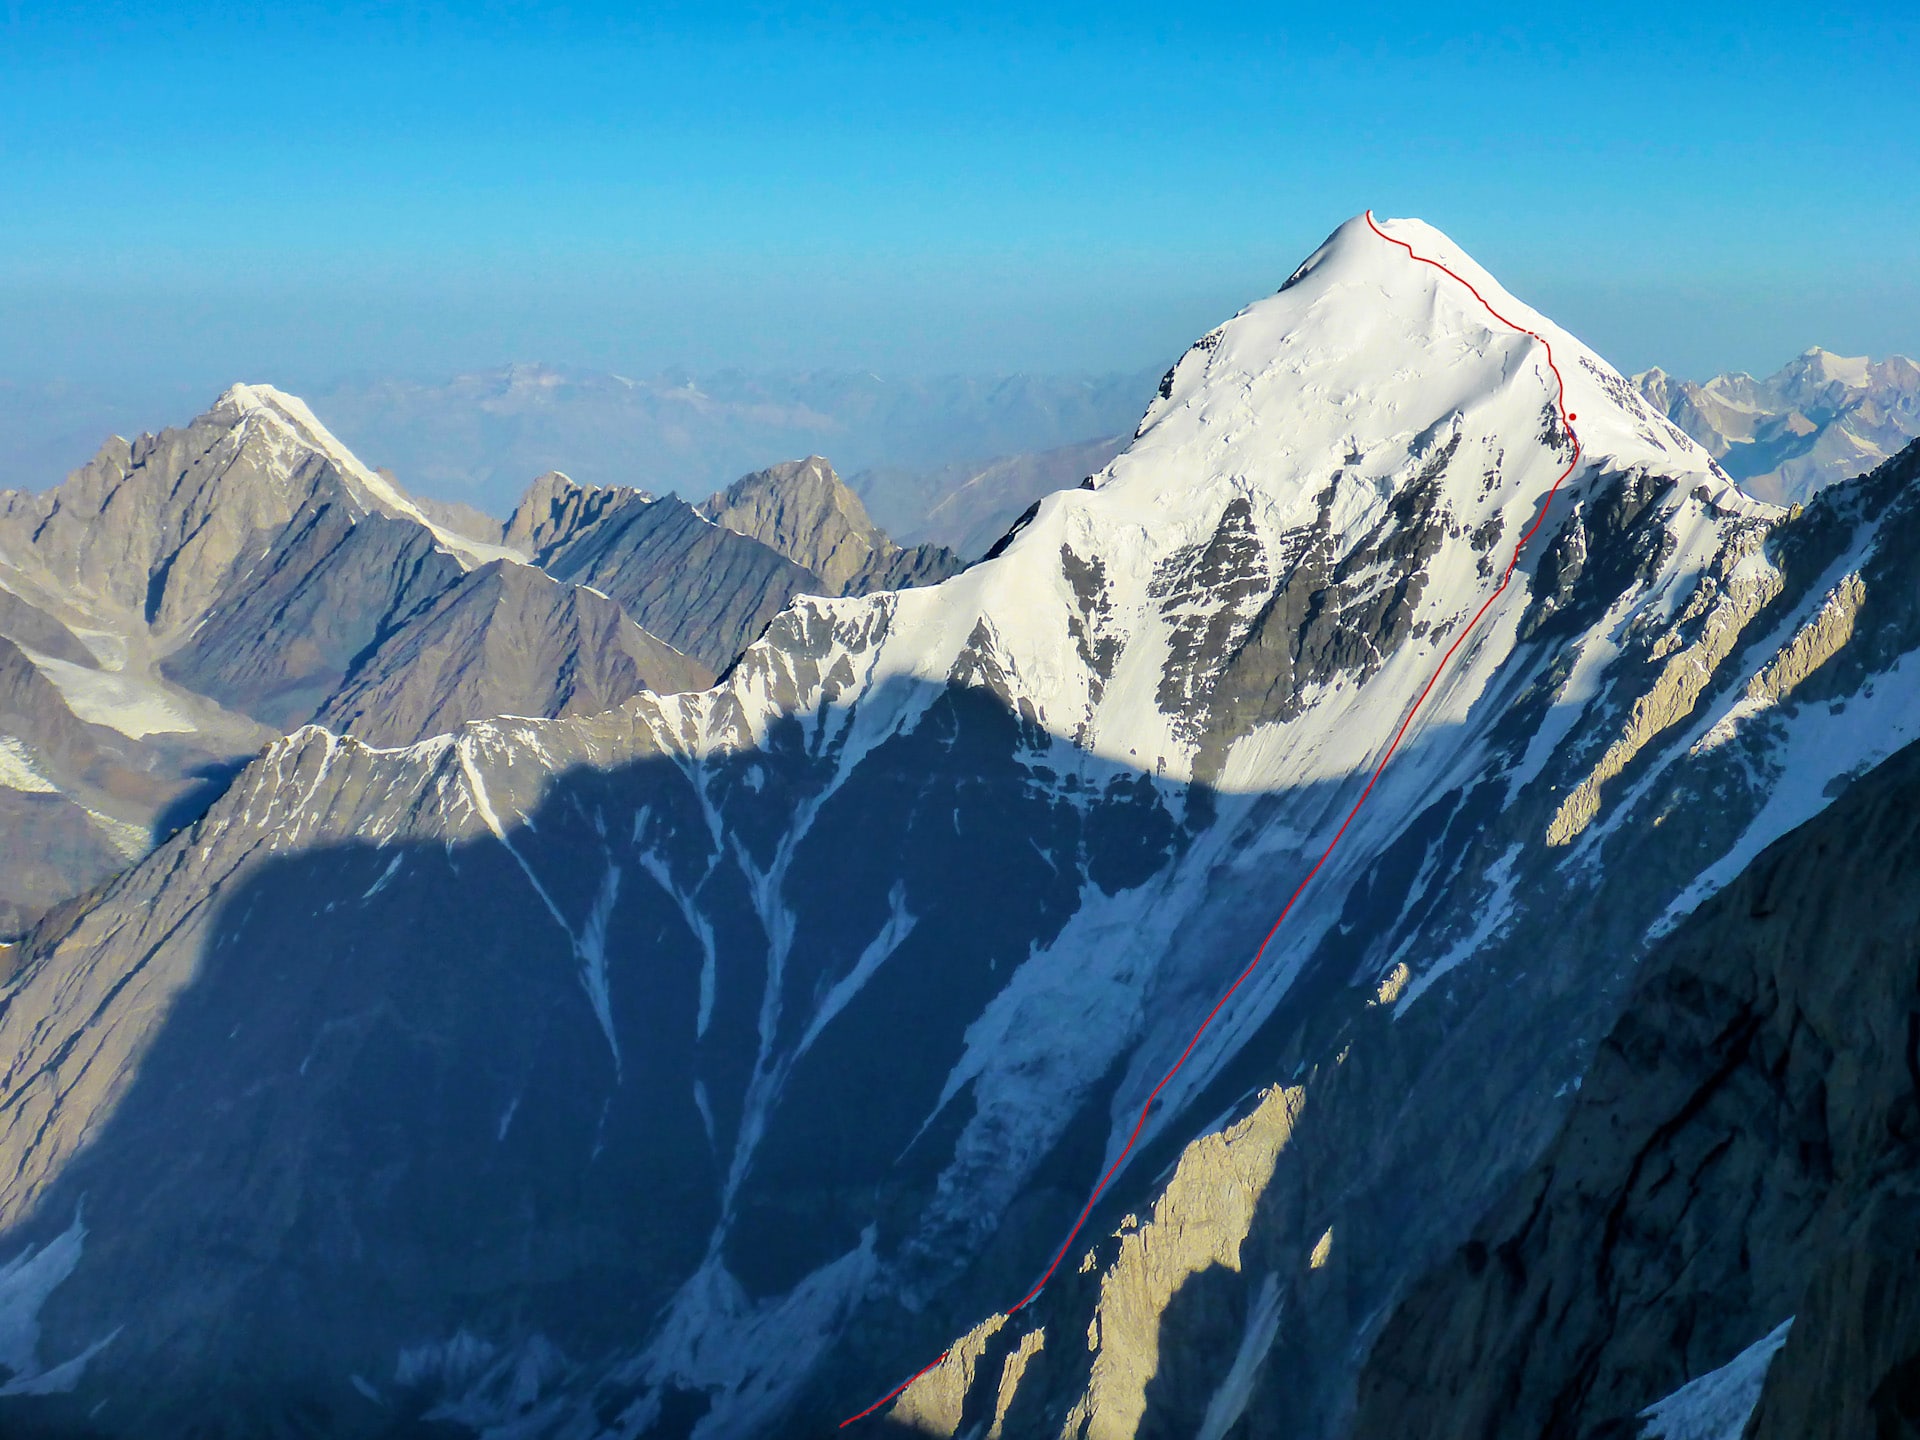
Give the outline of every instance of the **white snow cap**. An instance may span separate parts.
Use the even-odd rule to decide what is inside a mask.
[[[1581,448],[1581,468],[1645,469],[1708,489],[1718,503],[1749,505],[1706,452],[1652,407],[1621,374],[1580,341],[1514,296],[1442,232],[1418,220],[1359,215],[1341,225],[1275,294],[1251,305],[1192,346],[1169,373],[1129,448],[1091,481],[1094,492],[1056,493],[1009,552],[1031,546],[1056,552],[1064,536],[1047,520],[1079,514],[1102,530],[1132,524],[1159,541],[1205,539],[1230,495],[1250,499],[1264,530],[1313,523],[1316,498],[1338,471],[1338,490],[1328,521],[1336,533],[1358,533],[1419,470],[1418,455],[1456,431],[1494,441],[1502,472],[1524,490],[1523,505],[1544,496],[1562,465],[1547,442],[1561,388],[1548,364],[1549,345]],[[1473,496],[1450,497],[1462,515],[1480,507]]]
[[[213,417],[239,420],[257,413],[291,432],[301,445],[328,458],[370,506],[387,514],[411,519],[429,529],[443,548],[468,564],[483,564],[500,558],[524,563],[527,557],[517,551],[454,534],[436,525],[401,491],[362,462],[320,422],[303,400],[269,385],[236,383],[220,395],[210,413]]]
[[[1543,413],[1559,392],[1545,356],[1550,345],[1586,462],[1650,465],[1671,476],[1698,476],[1718,489],[1727,484],[1703,449],[1665,423],[1618,372],[1580,341],[1514,296],[1440,230],[1416,219],[1378,220],[1362,214],[1342,224],[1274,295],[1250,306],[1187,352],[1171,376],[1171,392],[1148,408],[1136,445],[1111,468],[1116,479],[1160,452],[1178,434],[1184,449],[1199,428],[1211,436],[1212,468],[1237,471],[1260,488],[1281,469],[1321,461],[1350,434],[1356,454],[1390,443],[1404,455],[1404,442],[1445,415],[1467,415],[1503,391]],[[1539,426],[1504,427],[1518,446],[1539,433]],[[1435,265],[1415,261],[1395,240]]]
[[[1494,533],[1504,561],[1568,466],[1549,345],[1583,451],[1568,499],[1594,470],[1646,469],[1737,510],[1752,507],[1700,447],[1649,406],[1611,365],[1502,287],[1443,234],[1418,221],[1357,217],[1338,228],[1277,293],[1255,303],[1193,345],[1172,369],[1130,447],[1083,488],[1052,493],[998,555],[937,586],[818,607],[846,619],[884,609],[885,653],[867,658],[871,682],[906,672],[941,685],[978,634],[987,634],[1011,687],[1051,731],[1116,762],[1177,778],[1187,776],[1195,742],[1163,696],[1179,618],[1161,581],[1193,563],[1180,558],[1215,542],[1232,507],[1260,556],[1245,593],[1191,596],[1185,603],[1243,631],[1308,535],[1323,534],[1335,563],[1360,544],[1447,450],[1439,491],[1419,503],[1445,507],[1453,536],[1428,563],[1418,621],[1432,634],[1449,633],[1493,586],[1471,534]],[[1341,722],[1329,743],[1313,749],[1314,725],[1299,724],[1243,739],[1212,784],[1258,790],[1348,773],[1377,747],[1373,726]],[[1086,599],[1061,557],[1098,560],[1103,631],[1120,646],[1103,681],[1093,676],[1078,648]],[[1407,646],[1364,691],[1373,709],[1398,716],[1432,671],[1429,642]],[[741,674],[774,673],[785,663],[761,641]],[[1475,672],[1452,685],[1453,703],[1464,704],[1484,677]]]

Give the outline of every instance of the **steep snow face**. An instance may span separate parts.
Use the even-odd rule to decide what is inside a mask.
[[[849,1412],[1031,1284],[1159,1088],[1113,1200],[1140,1199],[1175,1147],[1254,1088],[1329,1071],[1360,1025],[1384,1075],[1357,1111],[1307,1089],[1303,1126],[1346,1115],[1340,1133],[1310,1143],[1318,1238],[1339,1195],[1361,1195],[1331,1265],[1378,1257],[1325,1333],[1345,1356],[1370,1310],[1544,1130],[1642,936],[1726,853],[1768,831],[1785,746],[1810,769],[1797,805],[1891,737],[1833,721],[1823,691],[1860,635],[1880,646],[1844,684],[1896,706],[1920,620],[1867,618],[1902,594],[1895,482],[1858,510],[1810,509],[1783,550],[1780,512],[1743,496],[1609,368],[1418,221],[1382,221],[1385,234],[1448,266],[1533,339],[1356,218],[1282,288],[1197,343],[1169,373],[1132,446],[1083,489],[1049,496],[994,558],[928,590],[792,602],[715,689],[560,722],[489,722],[408,749],[376,750],[308,728],[271,748],[214,811],[23,964],[0,1020],[10,1074],[65,1066],[54,1122],[28,1107],[8,1130],[0,1215],[53,1214],[84,1187],[92,1237],[60,1313],[130,1326],[87,1372],[102,1394],[166,1372],[166,1308],[128,1316],[121,1275],[137,1263],[160,1295],[207,1285],[192,1236],[228,1225],[324,1286],[326,1308],[378,1322],[225,1340],[371,1385],[432,1344],[489,1358],[421,1403],[468,1415],[513,1387],[525,1431],[761,1435]],[[356,1261],[308,1265],[326,1237],[274,1228],[247,1194],[239,1135],[335,1156]],[[1267,953],[1197,1044],[1192,1038],[1367,786],[1369,774],[1573,458],[1544,344],[1551,343],[1583,450],[1514,578],[1430,693],[1409,735]],[[157,1157],[169,1114],[195,1097],[240,1097],[190,1154]],[[175,1220],[137,1181],[160,1167],[183,1198]],[[1291,1317],[1304,1302],[1286,1280],[1257,1312]],[[132,1090],[64,1078],[97,1064]],[[1283,1153],[1272,1187],[1307,1185]],[[1260,1380],[1251,1355],[1230,1396]]]
[[[1641,1440],[1741,1440],[1758,1402],[1771,1361],[1785,1343],[1794,1319],[1790,1317],[1723,1366],[1692,1381],[1642,1412]]]
[[[1543,344],[1496,321],[1461,284],[1382,241],[1359,217],[1339,229],[1281,290],[1198,342],[1169,373],[1132,446],[1082,490],[1050,496],[1000,557],[929,593],[902,595],[876,679],[896,672],[943,680],[983,623],[1008,681],[1007,701],[1093,753],[1179,780],[1196,776],[1241,792],[1346,775],[1358,767],[1401,716],[1387,696],[1411,698],[1459,622],[1474,610],[1570,456]],[[1762,513],[1739,496],[1702,450],[1663,422],[1598,356],[1510,295],[1429,225],[1390,221],[1386,231],[1470,280],[1495,309],[1554,344],[1590,473],[1656,473],[1697,495],[1673,519],[1683,549],[1713,548],[1715,510]],[[1340,591],[1344,617],[1362,626],[1351,648],[1291,658],[1290,674],[1266,676],[1267,696],[1220,696],[1223,703],[1266,700],[1283,719],[1314,706],[1313,726],[1245,726],[1208,695],[1271,612],[1277,592]],[[1428,724],[1464,710],[1506,647],[1490,642]]]

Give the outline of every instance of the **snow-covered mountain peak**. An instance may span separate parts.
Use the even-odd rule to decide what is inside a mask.
[[[330,432],[301,399],[267,384],[236,383],[221,394],[204,418],[242,431],[252,422],[270,431],[288,466],[297,468],[303,453],[318,454],[331,464],[356,497],[373,509],[392,516],[408,518],[428,528],[442,547],[469,566],[502,559],[524,562],[527,557],[518,550],[487,544],[446,530],[430,520],[408,496],[368,466]]]
[[[1415,220],[1372,223],[1364,215],[1346,223],[1275,293],[1199,340],[1169,372],[1132,445],[1083,489],[1050,495],[994,558],[935,589],[901,594],[879,628],[842,605],[824,612],[849,633],[915,637],[861,663],[877,681],[908,651],[912,674],[927,681],[990,672],[1006,703],[1095,753],[1163,775],[1258,789],[1289,776],[1347,773],[1367,752],[1341,744],[1310,758],[1294,752],[1306,732],[1286,725],[1325,690],[1343,694],[1322,712],[1341,734],[1373,740],[1389,710],[1368,678],[1392,670],[1387,693],[1419,688],[1437,655],[1433,643],[1471,613],[1575,456],[1560,409],[1560,380],[1580,439],[1580,463],[1565,485],[1570,507],[1596,475],[1653,474],[1712,510],[1754,511],[1700,448],[1651,409],[1627,381],[1579,341],[1512,296],[1443,234]],[[1365,690],[1373,707],[1365,723],[1346,728],[1336,716]],[[1312,633],[1337,612],[1362,633],[1337,640]],[[1259,697],[1217,706],[1215,688],[1227,679]],[[799,619],[770,646],[810,651]]]
[[[1804,503],[1821,489],[1865,473],[1903,448],[1920,430],[1920,365],[1898,354],[1878,361],[1862,356],[1842,356],[1815,345],[1764,379],[1745,372],[1726,372],[1701,383],[1678,380],[1653,370],[1634,379],[1650,403],[1707,449],[1748,494],[1779,504]]]
[[[1328,1379],[1315,1416],[1346,1403],[1328,1356],[1359,1355],[1382,1308],[1517,1170],[1645,941],[1880,754],[1913,737],[1915,511],[1909,465],[1793,516],[1742,498],[1607,367],[1425,226],[1345,225],[1284,288],[1208,334],[1174,369],[1133,444],[1086,488],[1049,495],[991,558],[937,586],[829,599],[794,587],[792,562],[669,501],[542,478],[509,528],[564,579],[641,607],[657,595],[618,555],[710,582],[679,614],[748,595],[723,628],[731,667],[716,686],[528,721],[499,706],[442,739],[378,749],[310,726],[268,749],[210,812],[25,956],[0,1010],[0,1051],[65,1088],[22,1101],[0,1213],[52,1217],[17,1242],[51,1244],[85,1197],[90,1249],[45,1315],[46,1355],[91,1355],[70,1413],[128,1394],[187,1350],[177,1318],[213,1282],[245,1297],[256,1274],[313,1276],[308,1307],[260,1306],[261,1326],[195,1330],[196,1378],[289,1363],[359,1398],[533,1435],[817,1435],[987,1312],[1014,1350],[951,1349],[992,1386],[1093,1387],[1079,1415],[1133,1416],[1128,1323],[1243,1372]],[[245,464],[212,424],[113,449],[45,523],[129,607],[152,609],[153,567],[125,565],[129,534],[166,570],[157,629],[278,695],[283,601],[318,565],[253,564],[261,528],[366,544],[353,576],[442,571],[433,584],[478,591],[410,522],[357,517],[294,403],[253,386],[226,398]],[[335,1226],[279,1225],[256,1182],[319,1154],[364,1249],[343,1263]],[[1146,1205],[1173,1150],[1200,1131],[1210,1153],[1192,1190],[1246,1199],[1222,1249],[1158,1248],[1216,1228],[1210,1211]],[[292,447],[330,528],[238,522],[276,498],[274,443]],[[1098,1337],[1092,1365],[1016,1367],[1043,1315],[1055,1356]],[[154,522],[99,538],[108,495],[153,502]],[[1195,1433],[1215,1425],[1217,1368],[1181,1403]],[[208,503],[177,519],[168,482],[185,466]],[[1010,1323],[1004,1308],[1058,1256],[1057,1280]],[[325,589],[307,633],[336,630],[334,597],[374,586]],[[1026,1399],[1008,1434],[1079,1402]],[[1209,1308],[1239,1268],[1250,1309]],[[421,1303],[393,1304],[393,1274],[417,1275]],[[1167,1284],[1143,1305],[1131,1254]],[[363,616],[413,613],[394,585]],[[1256,1127],[1236,1098],[1274,1081]],[[1253,1137],[1224,1169],[1215,1131]],[[128,1307],[131,1273],[157,1301]]]
[[[1334,466],[1374,483],[1390,479],[1413,443],[1459,416],[1474,431],[1505,436],[1558,434],[1557,383],[1547,361],[1550,345],[1587,460],[1620,469],[1641,465],[1723,486],[1707,453],[1663,421],[1616,371],[1590,349],[1512,294],[1443,233],[1419,220],[1370,221],[1364,214],[1346,222],[1298,269],[1279,293],[1258,302],[1196,344],[1169,374],[1140,428],[1138,442],[1099,483],[1121,482],[1178,454],[1243,478],[1284,505],[1295,502]],[[1413,261],[1401,244],[1435,265]]]
[[[1867,357],[1851,357],[1838,355],[1819,346],[1813,346],[1804,351],[1788,369],[1800,372],[1801,377],[1816,382],[1838,382],[1851,387],[1863,387],[1869,382],[1871,363]]]

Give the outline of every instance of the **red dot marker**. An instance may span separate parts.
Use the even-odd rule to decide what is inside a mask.
[[[1577,421],[1578,417],[1577,414],[1569,413],[1567,417],[1569,422]]]

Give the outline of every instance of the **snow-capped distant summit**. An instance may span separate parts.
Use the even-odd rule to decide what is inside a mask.
[[[1864,474],[1897,452],[1920,431],[1920,364],[1899,354],[1883,360],[1841,356],[1815,345],[1763,381],[1743,372],[1724,373],[1701,384],[1677,379],[1656,368],[1632,377],[1635,385],[1648,400],[1708,449],[1751,494],[1780,503],[1803,502],[1824,487]]]
[[[469,566],[505,559],[524,561],[527,557],[519,551],[456,534],[432,522],[408,496],[361,461],[322,424],[303,400],[269,385],[236,383],[223,392],[202,419],[241,426],[256,416],[289,435],[297,448],[323,457],[336,467],[343,481],[369,506],[392,516],[411,518],[432,532],[437,542]]]

